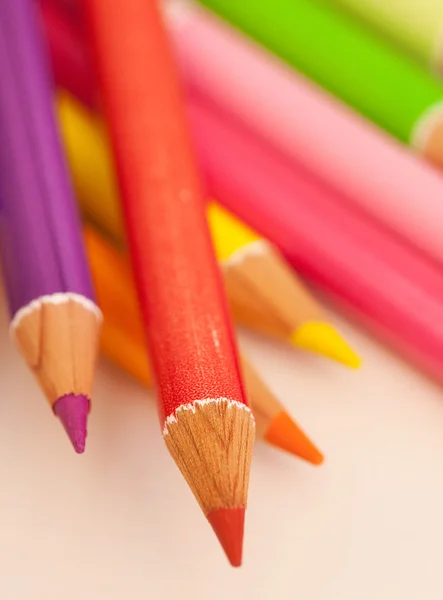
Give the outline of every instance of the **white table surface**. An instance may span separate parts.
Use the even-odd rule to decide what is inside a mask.
[[[163,445],[152,395],[104,361],[98,370],[86,455],[76,457],[24,365],[8,342],[6,310],[2,304],[0,314],[0,600],[155,600],[159,599],[226,600],[439,600],[443,598],[442,554],[443,532],[443,392],[366,335],[337,318],[343,331],[365,359],[365,366],[358,373],[254,337],[241,336],[251,358],[291,412],[328,456],[323,468],[313,468],[260,443],[256,445],[250,489],[243,568],[230,569],[211,530]]]

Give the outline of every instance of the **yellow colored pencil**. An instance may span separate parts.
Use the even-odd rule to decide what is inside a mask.
[[[326,313],[279,253],[271,244],[260,238],[251,230],[215,202],[208,204],[208,217],[216,253],[224,273],[227,290],[233,314],[238,323],[245,325],[254,330],[289,342],[296,346],[321,354],[354,368],[359,366],[360,360],[329,321]],[[120,246],[124,245],[122,223],[112,162],[105,135],[98,118],[84,108],[66,93],[61,93],[58,99],[58,110],[60,125],[79,200],[85,215]]]
[[[104,315],[101,344],[103,354],[146,386],[151,386],[150,369],[145,344],[144,331],[129,261],[91,226],[85,226],[84,235],[93,279],[99,304]],[[323,455],[291,418],[245,357],[242,355],[242,366],[246,389],[252,405],[257,427],[257,435],[271,444],[316,465],[323,461]]]

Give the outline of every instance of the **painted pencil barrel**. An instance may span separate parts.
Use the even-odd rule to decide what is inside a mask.
[[[424,66],[438,73],[443,76],[443,3],[439,0],[333,0],[334,3],[342,7],[351,14],[363,20],[417,60]]]
[[[167,14],[178,61],[186,85],[192,93],[200,96],[265,140],[271,145],[345,195],[342,200],[357,205],[431,257],[443,263],[443,244],[440,225],[443,221],[443,176],[424,161],[419,161],[407,148],[294,71],[203,8],[182,2],[170,2]]]
[[[2,223],[4,232],[2,236],[3,253],[8,285],[11,313],[15,312],[39,296],[64,291],[74,292],[93,300],[93,291],[81,238],[81,231],[73,194],[64,161],[52,107],[52,84],[48,76],[48,69],[42,41],[39,37],[34,4],[29,0],[8,0],[2,4],[1,33],[3,46],[1,56],[2,89],[0,114],[3,146],[1,172],[3,213]],[[25,177],[22,170],[27,170],[29,175]]]
[[[436,372],[435,366],[443,352],[443,333],[439,325],[443,320],[443,277],[438,270],[357,213],[350,210],[336,199],[332,190],[323,186],[294,163],[288,164],[263,146],[260,140],[235,127],[202,103],[194,102],[191,111],[191,120],[200,161],[210,193],[252,227],[276,244],[298,270],[320,288],[350,306],[367,321],[376,323],[387,339],[403,339],[403,353],[413,354],[420,366],[433,376],[443,380],[443,372]]]
[[[365,28],[331,7],[312,0],[201,0],[202,4],[206,5],[282,58],[287,62],[307,75],[365,116],[404,142],[411,143],[418,123],[427,110],[443,100],[443,87],[441,83]]]

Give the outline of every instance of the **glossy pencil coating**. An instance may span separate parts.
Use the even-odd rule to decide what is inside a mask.
[[[420,152],[439,165],[443,166],[443,115],[441,104],[443,97],[443,87],[440,81],[414,63],[381,38],[328,3],[317,0],[200,0],[207,6],[335,95],[356,110],[405,143],[414,145]]]
[[[255,233],[215,202],[210,202],[207,207],[207,214],[216,255],[223,270],[226,288],[234,318],[239,322],[258,332],[266,334],[334,359],[350,367],[358,367],[361,361],[329,322],[327,316],[316,300],[272,245],[259,238]],[[123,233],[119,208],[117,187],[113,175],[112,162],[99,121],[65,93],[59,96],[58,111],[61,129],[74,180],[83,209],[88,218],[109,235],[121,246]]]
[[[252,131],[289,159],[298,163],[343,194],[342,201],[361,209],[433,259],[443,263],[443,240],[440,232],[443,219],[443,175],[423,161],[419,160],[404,146],[352,111],[241,34],[198,5],[177,1],[168,3],[168,22],[182,75],[189,90]]]
[[[70,403],[72,422],[81,423],[85,434],[101,316],[95,303],[74,200],[58,137],[52,106],[52,88],[35,6],[31,0],[5,0],[2,4],[0,24],[0,71],[2,78],[0,93],[0,129],[2,133],[0,152],[0,196],[2,203],[0,239],[3,269],[12,321],[12,335],[57,415],[57,401],[72,393],[80,399]],[[58,415],[68,430],[68,424],[64,417],[68,414],[65,407]],[[82,396],[89,399],[86,408]],[[75,445],[80,448],[84,441]]]
[[[229,210],[275,244],[300,273],[357,317],[434,378],[442,382],[441,358],[443,350],[443,334],[440,325],[443,321],[443,277],[439,269],[364,216],[346,206],[334,191],[309,174],[293,161],[288,162],[244,129],[240,129],[210,106],[194,99],[190,108],[191,123],[198,155],[209,193],[215,197]]]
[[[205,215],[205,208],[191,151],[182,98],[169,45],[157,4],[154,0],[133,0],[121,1],[84,0],[83,5],[90,29],[103,102],[116,164],[133,267],[146,330],[151,362],[155,376],[163,434],[168,448],[209,520],[212,512],[222,509],[243,511],[246,505],[251,456],[255,430],[254,420],[244,394],[233,329],[230,322],[220,274],[213,251]],[[222,522],[217,521],[216,531],[232,564],[238,565],[242,539],[230,537]]]
[[[101,347],[103,354],[146,386],[151,387],[152,381],[146,347],[143,325],[130,266],[126,256],[117,251],[94,227],[88,225],[83,228],[93,278],[99,304],[104,314],[104,321],[101,342]],[[251,402],[257,425],[257,435],[272,445],[316,465],[323,463],[323,455],[287,412],[250,363],[242,356],[242,367],[246,390]]]

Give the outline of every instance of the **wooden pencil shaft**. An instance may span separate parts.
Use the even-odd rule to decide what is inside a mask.
[[[325,321],[325,314],[314,301],[310,293],[303,287],[294,285],[294,275],[271,245],[262,241],[260,245],[249,252],[245,252],[241,259],[234,260],[224,266],[225,282],[233,313],[237,321],[254,329],[286,340],[304,323]],[[256,301],[260,297],[260,304]]]
[[[30,307],[25,314],[14,320],[11,331],[14,340],[40,385],[52,407],[59,398],[69,393],[77,395],[82,394],[91,399],[93,378],[100,337],[101,313],[92,302],[86,302],[84,297],[66,294],[43,298]]]
[[[193,410],[179,409],[177,413],[177,421],[165,423],[164,438],[168,448],[205,514],[221,508],[246,507],[252,451],[255,435],[255,429],[249,411],[227,399],[222,398],[208,404],[195,403]],[[204,444],[198,444],[195,440],[204,440]],[[195,469],[195,465],[199,465],[199,469]]]

